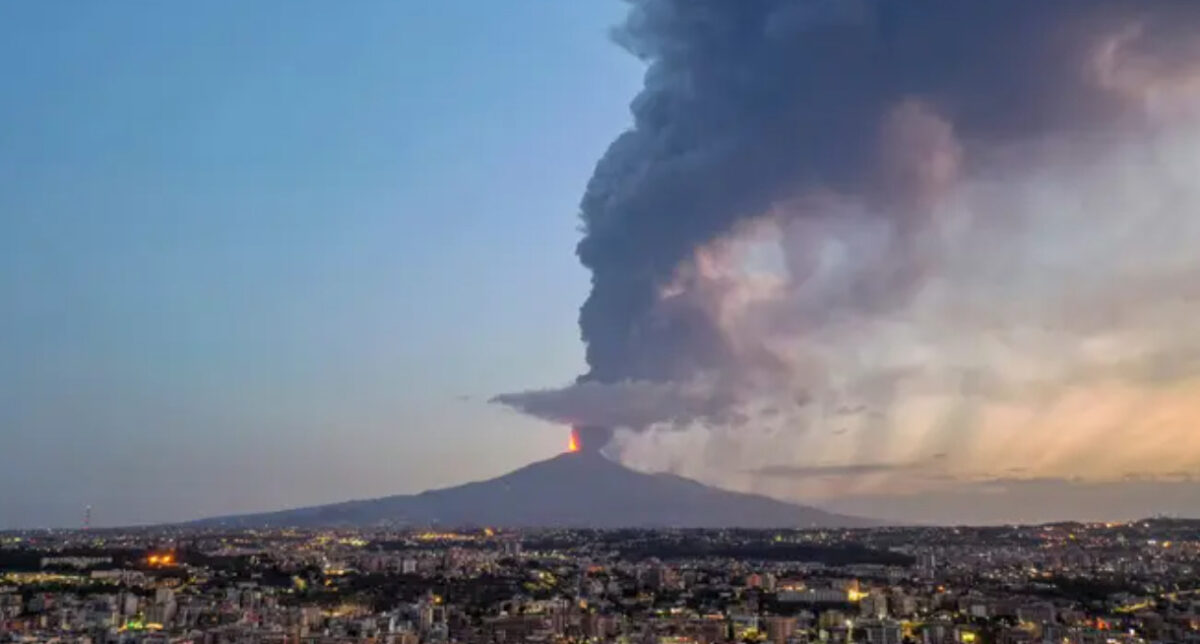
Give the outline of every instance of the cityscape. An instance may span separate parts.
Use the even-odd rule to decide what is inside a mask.
[[[165,528],[7,532],[0,536],[0,642],[236,642],[512,643],[622,642],[654,644],[861,642],[1106,644],[1112,642],[1200,642],[1200,521],[1152,518],[1135,522],[1100,524],[1064,523],[1033,526],[793,530],[495,529],[424,530],[389,528],[236,530]]]

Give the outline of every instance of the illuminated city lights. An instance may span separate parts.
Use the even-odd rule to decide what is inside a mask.
[[[25,635],[24,641],[76,641],[79,634],[106,630],[128,642],[183,641],[211,627],[253,642],[270,633],[329,632],[374,632],[381,644],[537,640],[551,643],[640,641],[793,643],[803,641],[851,642],[915,641],[977,643],[994,641],[1145,644],[1154,641],[1188,641],[1200,628],[1191,611],[1199,594],[1191,576],[1200,560],[1197,522],[1166,520],[1145,524],[1073,524],[1070,529],[1046,530],[1040,527],[734,531],[638,531],[621,534],[585,530],[525,531],[514,529],[452,532],[379,529],[263,530],[170,537],[108,534],[108,544],[85,556],[70,554],[82,541],[72,533],[39,538],[36,543],[8,541],[4,549],[27,553],[19,560],[44,562],[55,571],[0,571],[0,612],[8,616],[2,624]],[[1141,582],[1096,602],[1088,589],[1127,575]],[[230,576],[219,559],[236,557],[242,570]],[[249,583],[282,570],[288,573],[276,584]],[[195,552],[183,577],[174,568],[186,552]],[[188,544],[177,551],[155,546],[167,541]],[[682,592],[700,600],[694,605],[676,602]],[[799,559],[772,557],[799,547]],[[91,604],[110,606],[101,612],[76,609]],[[1187,616],[1166,623],[1163,615]]]
[[[173,553],[153,553],[147,556],[147,563],[151,566],[157,566],[161,567],[166,566],[171,566],[175,564],[175,557]]]

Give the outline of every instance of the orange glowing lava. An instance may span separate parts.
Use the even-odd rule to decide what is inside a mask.
[[[567,452],[571,453],[578,452],[580,448],[576,430],[572,429],[569,435],[569,439],[567,448]]]

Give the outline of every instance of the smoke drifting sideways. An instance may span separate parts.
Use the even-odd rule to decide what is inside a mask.
[[[986,3],[955,0],[632,0],[628,18],[614,40],[647,63],[644,88],[631,104],[634,126],[616,139],[598,164],[580,205],[584,232],[577,254],[592,274],[592,289],[579,315],[589,371],[566,387],[498,395],[494,401],[554,422],[625,429],[626,455],[654,460],[648,448],[666,442],[691,454],[683,469],[733,460],[737,471],[776,465],[919,461],[948,452],[944,467],[977,467],[1005,447],[1033,476],[1089,463],[1097,469],[1200,466],[1200,439],[1169,414],[1146,426],[1135,415],[1149,400],[1177,415],[1193,413],[1191,382],[1200,372],[1200,253],[1200,187],[1200,36],[1200,3],[1159,0],[1013,0]],[[1095,454],[1088,441],[1133,427],[1165,437],[1129,451],[1120,462]],[[1123,418],[1120,431],[1095,417],[1092,402]],[[1010,448],[1017,435],[1030,453]]]

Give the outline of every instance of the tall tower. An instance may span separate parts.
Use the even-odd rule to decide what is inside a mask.
[[[85,508],[83,524],[83,530],[89,530],[91,522],[92,505],[86,505]]]

